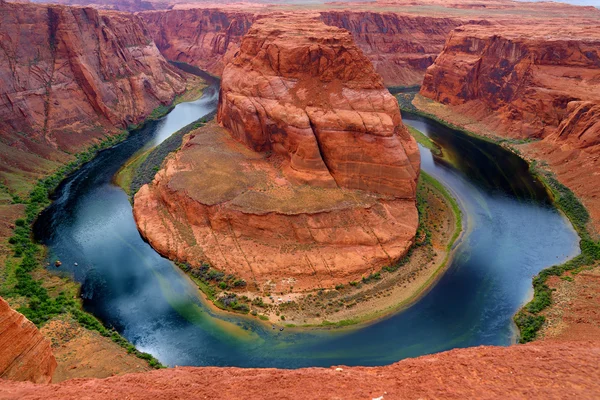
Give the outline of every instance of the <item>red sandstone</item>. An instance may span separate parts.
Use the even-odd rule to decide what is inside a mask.
[[[185,91],[185,80],[160,54],[141,20],[134,15],[114,12],[100,12],[91,8],[72,8],[61,6],[0,3],[0,114],[0,178],[11,187],[20,187],[24,176],[29,179],[44,175],[71,157],[68,153],[77,152],[108,135],[117,133],[121,129],[141,121],[158,106],[167,104],[179,93]]]
[[[28,320],[21,314],[10,308],[7,302],[0,297],[0,378],[20,381],[27,380],[38,383],[49,383],[56,368],[57,364],[48,340],[40,333],[33,323]]]

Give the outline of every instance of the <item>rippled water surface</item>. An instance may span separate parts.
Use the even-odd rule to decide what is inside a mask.
[[[383,365],[405,358],[453,348],[485,344],[508,345],[513,339],[512,315],[531,293],[531,277],[545,267],[561,262],[577,253],[578,238],[566,219],[552,207],[542,186],[529,173],[525,163],[512,154],[492,144],[471,138],[420,117],[404,115],[404,121],[427,134],[443,148],[444,159],[435,158],[428,150],[421,148],[422,168],[442,182],[454,193],[465,212],[466,231],[449,269],[432,289],[413,306],[404,311],[364,327],[334,331],[304,331],[289,328],[280,333],[255,319],[225,314],[214,315],[204,304],[196,287],[176,266],[156,253],[138,234],[127,195],[111,182],[115,173],[138,149],[158,144],[176,130],[214,110],[217,92],[213,87],[198,101],[179,105],[161,121],[148,125],[114,148],[104,151],[65,181],[57,191],[55,202],[41,216],[35,226],[36,238],[49,247],[51,259],[60,258],[66,270],[81,282],[85,308],[121,333],[141,350],[151,353],[167,365],[229,365],[249,367],[286,367],[349,365]]]

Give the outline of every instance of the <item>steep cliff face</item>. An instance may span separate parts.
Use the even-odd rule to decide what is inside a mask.
[[[469,26],[459,28],[452,32],[444,49],[434,64],[426,73],[421,91],[422,95],[449,105],[459,105],[471,102],[468,108],[475,117],[498,121],[497,129],[513,137],[544,137],[556,131],[557,127],[577,115],[572,115],[581,101],[600,101],[600,94],[597,90],[600,84],[600,30],[593,28],[580,28],[538,27],[530,31],[527,27],[493,25],[485,27]],[[568,129],[565,125],[562,130]]]
[[[325,25],[314,15],[277,15],[257,20],[243,40],[238,56],[228,65],[223,74],[218,113],[218,121],[231,132],[234,137],[255,151],[273,151],[285,158],[283,170],[289,180],[329,187],[360,189],[407,199],[414,199],[419,166],[418,148],[402,124],[397,102],[386,90],[381,79],[369,61],[353,42],[352,37],[347,31]]]
[[[392,365],[380,367],[307,368],[294,370],[191,367],[160,370],[142,374],[132,374],[104,379],[77,379],[49,386],[18,382],[0,381],[0,399],[46,399],[77,400],[81,398],[92,399],[168,399],[189,397],[191,393],[207,399],[319,399],[327,398],[354,399],[451,399],[474,398],[484,399],[507,398],[560,398],[569,397],[591,399],[600,397],[600,372],[597,367],[600,351],[599,342],[568,342],[564,343],[541,343],[504,347],[483,346],[449,351],[401,361]]]
[[[63,163],[68,153],[76,152],[100,137],[117,132],[117,127],[121,128],[140,121],[159,105],[168,103],[185,88],[185,81],[162,57],[139,18],[132,15],[112,12],[101,12],[94,9],[26,4],[0,3],[0,156],[0,174],[11,185],[11,174],[35,175],[47,172],[53,161]]]
[[[229,132],[213,123],[190,134],[179,152],[160,171],[151,185],[144,186],[135,197],[134,214],[140,231],[159,252],[195,265],[205,260],[218,269],[245,279],[253,291],[280,291],[280,285],[300,291],[326,287],[358,279],[404,255],[413,241],[418,222],[415,197],[419,166],[418,147],[402,124],[396,101],[383,86],[381,79],[346,31],[324,25],[317,15],[280,14],[258,19],[243,40],[239,53],[224,71],[218,118]]]
[[[33,323],[28,320],[21,314],[10,308],[7,302],[0,297],[0,378],[20,381],[27,380],[37,383],[49,383],[57,365],[48,340],[44,338]]]
[[[600,143],[600,30],[596,27],[563,27],[550,24],[533,28],[518,26],[461,27],[452,32],[443,51],[427,71],[420,94],[448,105],[459,115],[463,115],[480,124],[479,132],[484,134],[495,133],[507,137],[523,139],[543,139],[524,147],[526,154],[546,162],[564,184],[570,187],[584,202],[591,212],[596,228],[600,233],[600,208],[597,199],[600,194],[600,175],[595,173],[587,174],[581,171],[597,171],[599,166]]]
[[[190,9],[150,12],[145,12],[138,14],[146,23],[152,37],[163,55],[168,59],[174,61],[186,62],[207,71],[220,76],[225,66],[231,60],[238,49],[242,37],[249,29],[255,17],[254,12],[236,11],[224,11],[217,9]]]
[[[356,43],[373,64],[378,73],[382,76],[387,86],[417,85],[421,84],[425,71],[433,62],[442,49],[450,31],[463,23],[460,19],[426,17],[402,15],[388,12],[370,12],[329,11],[320,13],[326,24],[346,29],[352,34]]]
[[[442,48],[449,32],[464,22],[460,19],[410,16],[405,16],[394,13],[354,11],[325,11],[320,13],[322,20],[328,25],[343,28],[351,32],[356,43],[373,64],[387,86],[420,84],[426,69],[431,65]],[[231,9],[223,10],[209,9],[172,10],[140,13],[140,17],[145,20],[158,47],[167,59],[190,63],[217,75],[221,75],[224,68],[239,48],[241,37],[247,32],[255,18],[264,11],[252,9],[246,11]]]

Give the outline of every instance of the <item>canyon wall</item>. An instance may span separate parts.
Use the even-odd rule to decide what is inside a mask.
[[[420,84],[426,69],[431,65],[442,48],[449,32],[464,22],[460,19],[412,16],[383,12],[345,11],[324,11],[320,13],[322,19],[326,24],[346,29],[352,34],[356,43],[373,64],[387,86],[412,85]],[[147,12],[138,14],[147,24],[154,40],[165,57],[170,60],[186,62],[220,76],[224,68],[238,50],[241,37],[247,32],[255,18],[266,11],[233,9],[195,9]]]
[[[382,76],[387,86],[403,86],[420,85],[426,70],[433,62],[442,49],[450,31],[463,23],[460,19],[412,16],[388,12],[375,12],[328,11],[320,13],[326,24],[346,29],[351,33],[356,43],[370,60],[378,73]]]
[[[218,270],[243,278],[253,292],[307,291],[357,280],[404,256],[413,242],[418,223],[415,199],[420,160],[417,145],[402,124],[396,100],[385,88],[379,76],[345,30],[323,24],[317,14],[279,14],[258,19],[243,40],[238,54],[223,72],[218,118],[227,131],[213,122],[187,136],[180,150],[169,159],[150,185],[146,185],[135,195],[134,214],[140,232],[161,253],[199,268],[202,262],[207,262]]]
[[[458,28],[452,32],[442,52],[426,73],[420,94],[449,106],[457,114],[468,118],[464,123],[469,124],[469,128],[483,134],[494,134],[515,139],[537,139],[523,149],[527,155],[547,163],[561,181],[582,198],[592,215],[596,228],[600,228],[600,206],[597,199],[600,194],[600,174],[581,171],[599,171],[600,142],[600,31],[598,27],[547,25],[530,28],[526,25],[467,26]]]
[[[0,9],[0,178],[11,187],[18,187],[24,175],[26,180],[47,174],[53,167],[70,159],[71,155],[105,136],[143,120],[158,106],[167,104],[179,93],[185,91],[185,80],[161,55],[140,19],[130,14],[100,11],[91,8],[2,3]]]
[[[7,302],[0,297],[0,378],[20,381],[27,380],[38,383],[49,383],[56,368],[57,364],[48,340],[44,338],[34,324],[28,320],[21,314],[10,308]]]
[[[138,13],[138,15],[145,21],[151,35],[163,55],[169,60],[183,62],[196,66],[213,74],[220,76],[225,66],[231,60],[238,49],[242,37],[249,29],[255,17],[254,12],[233,10],[229,11],[216,9],[189,9]]]

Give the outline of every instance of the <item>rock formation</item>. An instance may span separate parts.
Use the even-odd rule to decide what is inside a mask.
[[[21,314],[10,308],[7,302],[0,297],[0,378],[20,381],[27,380],[37,383],[49,383],[57,365],[48,340],[44,338],[33,323],[28,320]]]
[[[253,290],[276,290],[284,282],[298,291],[326,287],[355,280],[393,262],[406,253],[413,240],[418,222],[415,197],[420,160],[416,143],[402,124],[396,100],[385,89],[379,76],[345,30],[324,25],[316,15],[278,14],[256,20],[242,42],[239,53],[223,72],[218,118],[228,132],[213,123],[189,135],[178,153],[168,161],[151,185],[144,186],[135,197],[134,214],[141,232],[159,252],[194,265],[207,261],[217,269],[244,278]]]
[[[600,397],[600,370],[597,365],[600,358],[600,344],[596,342],[552,342],[504,347],[482,346],[456,350],[405,360],[385,367],[356,367],[308,368],[292,370],[279,369],[203,368],[184,367],[118,376],[105,379],[76,379],[53,385],[38,385],[20,382],[0,381],[0,399],[19,399],[23,400],[44,399],[76,400],[81,399],[173,399],[194,397],[210,399],[242,399],[246,400],[272,398],[277,399],[432,399],[562,398],[592,399]]]
[[[139,122],[160,105],[168,104],[176,94],[185,90],[185,80],[162,57],[139,18],[130,14],[100,11],[90,8],[4,3],[0,4],[0,120],[0,173],[5,183],[11,185],[15,175],[25,174],[34,178],[49,171],[58,163],[63,163],[70,157],[67,153],[74,153],[104,136],[118,132],[116,127],[123,128]]]
[[[561,180],[581,197],[592,214],[596,227],[600,229],[600,208],[597,199],[600,194],[600,174],[581,174],[582,167],[589,171],[598,170],[600,151],[600,32],[598,27],[545,25],[532,29],[526,26],[471,26],[458,28],[452,32],[441,54],[427,71],[420,94],[448,105],[458,114],[467,116],[499,135],[521,139],[543,139],[525,149],[529,155],[547,162]]]
[[[320,13],[322,19],[326,24],[346,29],[352,34],[356,43],[373,64],[387,86],[420,84],[427,67],[431,65],[442,48],[448,34],[454,28],[464,23],[460,18],[444,18],[401,15],[396,13],[370,12],[344,10],[342,11],[325,11]],[[208,8],[149,12],[139,13],[140,17],[146,21],[149,29],[158,47],[166,58],[170,60],[186,62],[220,76],[224,68],[237,52],[242,36],[246,34],[255,18],[263,11],[259,9],[214,9]]]

